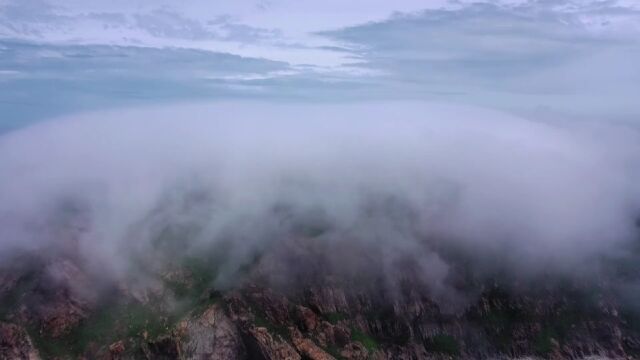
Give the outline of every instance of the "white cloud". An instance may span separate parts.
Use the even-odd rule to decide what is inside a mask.
[[[530,1],[515,5],[501,5],[486,3],[478,3],[453,9],[427,10],[411,14],[399,14],[383,21],[363,24],[323,33],[330,38],[344,42],[363,62],[362,66],[385,71],[388,81],[406,86],[408,92],[419,88],[435,91],[465,93],[463,101],[514,109],[524,103],[531,108],[547,106],[563,111],[606,115],[612,112],[640,114],[640,106],[632,97],[640,92],[639,71],[635,64],[640,63],[640,34],[632,28],[621,30],[625,20],[630,18],[640,22],[640,12],[606,3],[541,2]]]
[[[255,62],[256,69],[245,69],[237,73],[219,72],[216,64],[181,57],[181,61],[197,70],[192,72],[161,62],[152,66],[159,83],[168,84],[181,77],[180,85],[173,92],[165,89],[161,98],[210,98],[213,94],[228,96],[250,96],[343,101],[347,99],[426,99],[469,103],[523,112],[544,108],[557,112],[588,114],[592,116],[633,116],[640,113],[640,104],[634,99],[640,88],[636,63],[640,62],[639,28],[640,9],[622,1],[554,1],[532,0],[489,2],[455,1],[369,1],[365,2],[272,0],[213,3],[203,0],[181,2],[140,0],[136,1],[0,0],[0,38],[27,41],[41,45],[41,51],[32,51],[8,70],[28,73],[42,81],[45,72],[51,79],[84,79],[90,71],[103,74],[103,85],[95,83],[87,93],[97,97],[95,101],[74,100],[69,102],[95,104],[113,102],[108,89],[131,86],[127,79],[115,76],[119,67],[135,69],[138,57],[125,58],[130,49],[155,49],[171,56],[181,50],[184,55],[191,49],[211,51],[211,62],[220,60],[214,53],[225,53],[250,58],[282,62],[285,68],[264,70]],[[89,61],[76,61],[72,67],[68,56],[66,67],[52,55],[65,47],[78,46],[94,50],[96,45],[114,46],[109,53],[99,53]],[[3,85],[40,95],[41,91],[22,88],[42,84],[9,82],[5,75]],[[56,84],[58,91],[72,96],[82,84],[68,82]],[[4,104],[17,104],[15,90],[4,91]],[[42,68],[32,68],[44,53],[48,56]],[[203,86],[197,82],[204,79],[212,81]],[[79,68],[88,71],[78,77]]]
[[[504,266],[520,274],[565,271],[574,274],[592,274],[602,257],[619,253],[638,237],[634,222],[640,205],[638,131],[609,124],[592,129],[584,124],[574,127],[562,122],[543,124],[488,110],[404,102],[384,102],[353,105],[290,105],[253,102],[171,107],[106,112],[77,116],[29,128],[0,139],[0,174],[11,174],[0,186],[0,253],[35,246],[59,246],[61,240],[45,224],[55,223],[60,207],[69,203],[85,211],[87,233],[79,240],[81,250],[91,264],[108,265],[107,270],[126,270],[132,249],[150,254],[154,233],[154,214],[161,214],[157,222],[202,221],[203,233],[194,240],[208,246],[231,238],[234,254],[255,251],[290,235],[290,226],[311,216],[311,221],[325,220],[331,225],[321,241],[328,245],[363,244],[363,250],[381,248],[385,256],[406,255],[424,265],[428,280],[433,259],[421,257],[426,252],[439,257],[447,247],[460,250],[474,260]],[[206,205],[198,218],[181,208],[183,196],[196,192]],[[230,258],[233,263],[244,259]]]

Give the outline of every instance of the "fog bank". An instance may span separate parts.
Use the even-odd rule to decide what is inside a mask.
[[[640,204],[639,177],[640,139],[635,128],[607,123],[536,122],[485,109],[409,102],[348,105],[281,105],[241,102],[210,105],[188,105],[82,114],[43,123],[0,137],[0,257],[6,257],[20,250],[77,246],[80,256],[104,275],[123,277],[132,270],[132,254],[152,253],[160,235],[170,226],[174,237],[190,239],[180,244],[180,253],[197,253],[216,244],[229,244],[224,276],[230,276],[254,256],[287,237],[311,238],[329,249],[341,249],[357,243],[359,252],[338,254],[331,259],[331,267],[347,267],[369,248],[382,252],[385,266],[399,259],[411,258],[435,290],[447,275],[449,264],[443,253],[460,252],[479,264],[499,264],[523,276],[539,273],[585,274],[597,270],[598,259],[634,256],[627,251],[637,239],[636,221]]]

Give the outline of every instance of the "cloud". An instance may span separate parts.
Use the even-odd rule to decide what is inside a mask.
[[[611,2],[560,2],[528,1],[520,4],[488,3],[461,4],[458,8],[427,10],[412,14],[397,14],[389,19],[320,33],[325,36],[342,42],[362,61],[361,66],[383,71],[387,74],[386,81],[403,85],[407,94],[419,88],[439,91],[467,93],[466,101],[502,107],[524,103],[531,107],[548,106],[571,112],[610,114],[615,107],[639,114],[640,109],[631,96],[639,91],[639,70],[634,64],[640,61],[640,44],[637,30],[623,25],[640,20],[640,13],[635,9],[618,6]],[[599,104],[592,101],[599,97]]]
[[[247,58],[229,54],[187,49],[160,49],[154,48],[92,45],[50,45],[5,40],[0,42],[0,69],[4,75],[0,75],[0,105],[3,115],[0,131],[19,126],[22,122],[54,116],[65,112],[104,107],[131,105],[167,100],[177,101],[183,99],[241,96],[232,86],[234,81],[221,79],[248,76],[265,76],[293,70],[288,64],[264,59]]]
[[[77,240],[81,256],[107,277],[128,276],[141,259],[153,263],[159,239],[182,239],[173,256],[206,253],[219,244],[229,251],[217,284],[231,284],[240,270],[260,257],[269,281],[287,282],[291,273],[303,278],[316,267],[342,274],[384,274],[391,286],[409,265],[438,297],[452,301],[448,278],[457,265],[470,266],[479,274],[503,271],[525,279],[547,274],[601,279],[616,271],[617,263],[638,263],[636,221],[640,212],[638,138],[640,55],[637,33],[638,9],[612,2],[541,1],[454,3],[445,8],[396,14],[386,19],[318,33],[330,40],[320,44],[284,40],[280,31],[223,15],[203,19],[154,3],[131,12],[74,11],[40,1],[0,2],[0,132],[25,126],[28,122],[80,111],[198,100],[216,101],[215,105],[165,107],[78,115],[4,134],[0,139],[0,258],[27,249],[49,250]],[[208,44],[220,48],[225,43],[241,44],[235,50],[266,45],[263,57],[193,49]],[[524,115],[528,118],[472,107],[388,101],[414,99],[482,105]],[[269,60],[282,50],[303,52],[311,63]],[[339,67],[321,67],[320,57],[340,53]],[[229,99],[264,99],[272,104],[251,102],[219,103]],[[80,234],[67,234],[68,221],[77,221]],[[638,285],[623,282],[620,286],[632,292]],[[265,12],[280,4],[268,2]],[[616,123],[624,117],[637,123]]]
[[[281,31],[250,26],[238,22],[228,15],[218,16],[213,19],[205,21],[200,21],[186,17],[175,11],[165,8],[154,10],[148,13],[137,14],[133,15],[137,27],[153,36],[164,38],[199,40],[213,39],[251,44],[257,44],[269,40],[277,39],[281,41],[283,36]]]
[[[231,15],[216,15],[209,19],[189,17],[173,7],[163,6],[131,12],[113,12],[105,11],[79,12],[67,7],[53,5],[45,0],[30,0],[25,2],[0,4],[0,18],[2,22],[0,30],[4,27],[4,37],[16,37],[25,36],[33,41],[33,36],[45,41],[49,40],[46,32],[73,33],[73,38],[80,39],[86,35],[78,31],[78,26],[92,30],[96,27],[111,36],[111,41],[122,41],[123,36],[145,35],[161,39],[207,40],[235,41],[255,44],[268,40],[283,40],[283,35],[279,30],[256,27],[242,23]]]
[[[45,44],[13,40],[0,40],[0,110],[4,115],[0,122],[0,134],[36,121],[67,113],[105,108],[135,106],[160,102],[177,102],[198,99],[215,101],[234,98],[256,98],[313,102],[361,99],[369,94],[372,89],[366,77],[354,78],[350,72],[329,71],[315,66],[294,66],[285,62],[186,48],[162,48],[135,46]]]
[[[44,31],[60,26],[67,22],[69,18],[58,13],[58,8],[43,0],[32,0],[23,2],[12,2],[8,1],[0,4],[0,34],[4,35],[17,34],[42,36]]]
[[[220,16],[215,19],[207,21],[207,24],[218,28],[221,33],[222,38],[229,41],[238,41],[244,43],[252,43],[261,42],[267,40],[277,40],[281,41],[284,37],[283,33],[280,30],[255,27],[240,23],[236,21],[230,16]]]
[[[116,12],[106,12],[103,5],[62,7],[60,2],[6,2],[0,9],[1,24],[12,28],[6,35],[38,41],[41,51],[21,52],[21,60],[9,53],[10,64],[5,60],[0,87],[17,90],[3,93],[0,104],[11,117],[1,125],[6,129],[27,120],[46,117],[47,108],[36,109],[29,103],[50,104],[50,114],[94,108],[112,104],[135,105],[141,102],[211,98],[261,98],[337,102],[368,99],[413,99],[462,103],[496,108],[525,116],[636,120],[640,112],[636,96],[640,89],[640,47],[637,26],[640,10],[614,1],[548,1],[454,2],[443,7],[416,12],[398,13],[385,19],[321,32],[324,42],[306,41],[308,36],[288,38],[290,32],[257,25],[259,21],[248,22],[240,16],[201,11],[198,17],[190,7],[168,7],[166,3],[145,3],[136,9],[119,4]],[[52,54],[71,50],[79,54],[54,58]],[[325,12],[331,12],[336,4],[317,5]],[[221,57],[219,53],[246,54],[240,58]],[[304,21],[306,5],[295,5]],[[274,11],[281,11],[285,3],[273,3]],[[203,48],[222,49],[217,51],[186,50]],[[195,10],[206,9],[204,3],[198,3]],[[16,41],[4,39],[11,48]],[[403,8],[416,8],[403,3]]]
[[[598,275],[605,260],[638,255],[625,250],[637,240],[636,220],[640,210],[640,194],[636,188],[640,168],[638,131],[618,124],[591,126],[561,122],[543,124],[488,110],[407,102],[350,105],[316,106],[244,102],[202,106],[169,107],[90,114],[38,125],[3,137],[0,143],[0,173],[9,175],[0,185],[0,255],[23,249],[62,247],[69,239],[68,232],[51,230],[66,223],[66,214],[80,224],[79,251],[89,264],[97,264],[102,274],[127,275],[135,255],[153,256],[162,233],[173,228],[181,245],[171,255],[199,254],[225,242],[230,248],[222,276],[230,278],[262,252],[272,253],[277,274],[298,274],[299,261],[278,262],[278,250],[292,238],[328,253],[314,260],[337,272],[370,270],[391,274],[402,264],[416,263],[425,283],[440,292],[457,255],[478,272],[501,269],[524,279],[540,274],[588,277]]]
[[[136,26],[154,36],[160,37],[194,39],[210,39],[218,37],[216,33],[208,29],[201,23],[195,20],[187,18],[176,12],[168,9],[157,9],[149,13],[135,14],[134,17]]]

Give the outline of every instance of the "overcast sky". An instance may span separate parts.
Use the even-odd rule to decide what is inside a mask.
[[[353,101],[377,99],[414,99],[468,103],[528,114],[556,114],[632,120],[640,113],[640,35],[640,2],[636,0],[532,0],[477,2],[458,0],[380,0],[358,1],[328,0],[242,0],[219,2],[207,0],[170,1],[166,0],[0,0],[0,131],[48,117],[78,111],[179,101],[202,101],[247,98],[294,101]]]

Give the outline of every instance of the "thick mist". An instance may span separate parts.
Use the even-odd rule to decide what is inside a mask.
[[[473,271],[482,272],[489,268],[507,269],[512,276],[525,278],[539,274],[600,275],[604,263],[636,256],[631,252],[638,238],[640,137],[633,126],[606,123],[540,122],[484,109],[420,103],[396,103],[344,105],[280,105],[243,102],[206,105],[188,105],[84,114],[53,120],[0,137],[0,258],[26,251],[54,252],[69,249],[103,277],[128,278],[165,239],[175,257],[226,249],[218,282],[232,285],[235,274],[261,254],[274,282],[303,274],[309,251],[332,253],[318,258],[316,265],[338,272],[380,271],[392,277],[399,264],[409,264],[433,291],[446,296],[445,282],[454,258],[465,258]],[[293,238],[295,247],[286,253],[277,247]]]

